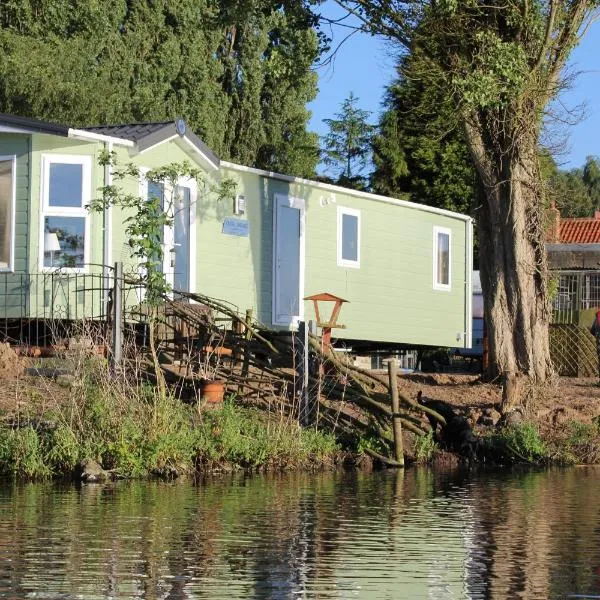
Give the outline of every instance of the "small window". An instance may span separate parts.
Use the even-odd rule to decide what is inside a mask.
[[[434,271],[434,288],[442,290],[451,290],[451,230],[434,226],[434,249],[433,251],[434,263],[433,267]]]
[[[48,207],[78,208],[82,208],[83,194],[83,164],[66,164],[53,162],[49,164]]]
[[[0,157],[0,271],[12,270],[13,266],[14,230],[15,188],[15,156],[10,157]]]
[[[54,155],[46,155],[43,159],[43,195],[41,253],[41,263],[43,268],[57,269],[84,270],[89,260],[89,214],[86,207],[90,200],[91,190],[91,157],[86,156]]]
[[[57,267],[66,268],[85,268],[85,243],[86,217],[56,216],[46,216],[44,220],[44,259],[43,266],[53,268]]]
[[[360,266],[360,211],[343,207],[338,207],[338,229],[337,260],[338,266],[357,268]]]

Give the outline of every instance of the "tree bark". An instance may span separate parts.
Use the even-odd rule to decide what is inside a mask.
[[[482,194],[481,204],[477,216],[480,245],[480,267],[489,350],[488,378],[514,374],[534,385],[544,383],[553,373],[549,347],[549,324],[550,314],[547,290],[547,271],[542,213],[542,198],[537,155],[537,132],[519,124],[511,130],[509,123],[516,121],[515,112],[508,109],[499,114],[471,117],[464,123],[469,146],[475,162]],[[526,402],[525,391],[532,386],[520,385],[520,398],[511,398],[510,404]],[[500,122],[503,129],[502,133],[495,129]]]

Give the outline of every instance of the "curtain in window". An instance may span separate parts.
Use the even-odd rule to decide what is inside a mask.
[[[0,161],[0,268],[7,268],[10,263],[10,256],[12,233],[12,191],[13,187],[12,174],[12,161]]]
[[[449,247],[450,239],[449,234],[438,232],[437,249],[437,282],[442,285],[449,285]]]

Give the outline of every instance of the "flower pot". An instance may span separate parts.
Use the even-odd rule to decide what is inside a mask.
[[[213,381],[207,381],[202,384],[200,390],[200,396],[208,403],[212,404],[221,403],[224,398],[224,381],[215,380]]]

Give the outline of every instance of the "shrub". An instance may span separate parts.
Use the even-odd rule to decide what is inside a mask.
[[[556,453],[559,460],[564,463],[569,464],[591,464],[598,463],[600,459],[600,430],[596,420],[589,424],[571,421],[566,426],[567,433],[565,438],[558,443],[558,447]]]
[[[520,463],[518,462],[536,464],[547,460],[549,456],[548,448],[541,438],[537,429],[532,423],[525,422],[506,427],[484,439],[485,449],[494,461],[499,462]]]

